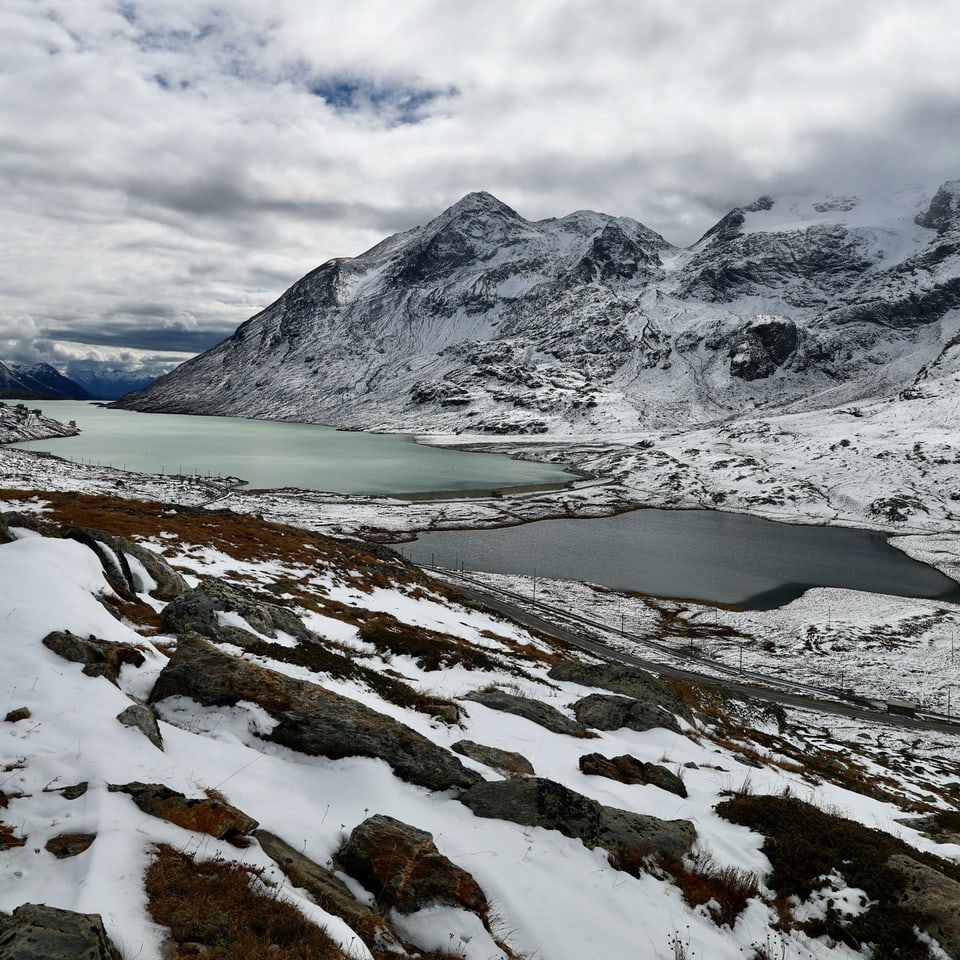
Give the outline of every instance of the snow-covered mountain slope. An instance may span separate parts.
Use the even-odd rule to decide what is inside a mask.
[[[42,363],[29,366],[0,362],[0,397],[27,399],[90,399],[90,395],[80,384],[65,376],[48,364]]]
[[[487,193],[470,194],[426,225],[389,238],[357,258],[332,260],[313,271],[219,345],[122,402],[135,409],[302,420],[355,426],[485,433],[580,434],[722,420],[760,406],[814,408],[902,389],[945,352],[955,351],[960,321],[960,182],[949,182],[931,194],[911,189],[882,201],[847,197],[763,199],[731,212],[689,249],[679,249],[636,221],[584,211],[531,223]]]
[[[953,922],[959,880],[955,736],[845,719],[831,732],[827,715],[776,706],[618,666],[611,672],[486,609],[390,555],[246,517],[75,495],[18,497],[2,506],[41,515],[0,513],[0,693],[7,705],[0,726],[0,942],[7,948],[24,904],[97,915],[123,960],[197,956],[233,957],[507,960],[629,956],[782,958],[955,957],[960,941]],[[685,645],[726,641],[764,656],[749,626],[720,611],[702,622],[681,618],[663,630]],[[875,635],[869,657],[923,663],[949,612],[930,610],[885,653],[890,639]],[[633,853],[581,828],[604,818],[660,830]],[[462,783],[423,785],[404,763],[419,753],[443,761]],[[332,741],[314,740],[326,701],[351,712]],[[354,837],[393,817],[389,846],[348,851]],[[692,845],[680,861],[659,849],[672,830]],[[321,926],[333,945],[323,953],[304,946]],[[871,630],[878,613],[863,611],[846,629]],[[496,811],[477,803],[498,793],[506,799]],[[227,899],[237,876],[247,897]],[[596,608],[616,609],[607,595],[595,595]],[[301,925],[277,922],[289,906]],[[629,704],[632,716],[604,717]],[[199,654],[210,669],[188,669]]]

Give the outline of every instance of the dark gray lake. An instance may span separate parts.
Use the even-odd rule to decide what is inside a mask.
[[[479,531],[428,532],[402,547],[405,554],[418,562],[490,572],[586,581],[651,595],[717,602],[758,610],[781,606],[814,586],[829,586],[909,597],[938,598],[960,603],[960,585],[933,568],[913,560],[888,544],[882,535],[862,530],[784,524],[731,513],[692,510],[672,511],[650,509],[601,519],[540,521],[513,527]]]
[[[290,487],[353,494],[382,494],[498,488],[543,483],[562,483],[575,478],[557,465],[516,460],[504,455],[468,452],[416,444],[410,436],[343,431],[318,425],[221,417],[151,414],[107,408],[81,401],[29,401],[29,406],[65,423],[75,419],[81,431],[79,436],[13,444],[24,449],[46,451],[71,460],[149,473],[232,476],[247,480],[251,488]]]

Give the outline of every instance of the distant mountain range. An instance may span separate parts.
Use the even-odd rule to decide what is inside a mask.
[[[50,365],[43,363],[28,366],[0,363],[0,398],[17,399],[91,399],[91,395],[78,383],[66,377]]]
[[[842,196],[763,198],[728,213],[695,244],[682,250],[635,220],[582,211],[557,219],[530,222],[488,193],[471,193],[427,224],[390,237],[358,257],[331,260],[308,274],[226,340],[121,402],[133,409],[326,422],[342,426],[488,433],[583,434],[681,426],[727,419],[759,409],[809,409],[910,390],[957,355],[960,342],[960,180],[931,191],[911,187],[885,199]]]
[[[97,363],[70,366],[71,376],[66,376],[45,362],[28,366],[0,361],[0,398],[15,399],[95,399],[112,400],[120,398],[130,391],[143,389],[155,380],[155,376]]]

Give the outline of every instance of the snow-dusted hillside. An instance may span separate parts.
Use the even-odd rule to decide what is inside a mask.
[[[656,960],[957,956],[960,938],[951,924],[951,896],[960,883],[956,738],[851,721],[830,732],[817,714],[777,708],[688,684],[671,687],[629,672],[578,665],[578,655],[481,608],[393,557],[244,517],[75,495],[8,499],[2,506],[41,516],[0,514],[0,692],[6,705],[0,731],[0,945],[24,931],[4,915],[29,902],[99,916],[123,960],[175,957],[382,958],[417,955],[482,960],[644,956]],[[653,831],[642,847],[610,849],[613,825]],[[327,701],[352,721],[319,737]],[[387,829],[391,847],[363,847],[357,836]],[[322,952],[298,945],[319,926],[330,940]],[[926,628],[897,651],[923,653]],[[517,799],[494,812],[484,805],[499,793]],[[302,926],[278,923],[285,904],[292,906]],[[699,634],[737,637],[710,622]],[[237,875],[246,897],[226,900]],[[633,712],[610,722],[600,709],[624,710]]]
[[[487,193],[470,194],[428,224],[389,238],[359,257],[329,261],[296,283],[279,300],[239,327],[232,337],[122,402],[136,409],[238,415],[382,428],[488,434],[591,434],[671,427],[733,418],[756,408],[811,409],[904,390],[929,367],[956,353],[960,323],[960,182],[950,182],[933,191],[905,190],[893,197],[764,198],[728,214],[690,249],[680,249],[634,220],[581,211],[562,218],[529,222]]]

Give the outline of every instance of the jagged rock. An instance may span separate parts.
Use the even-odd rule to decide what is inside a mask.
[[[690,711],[673,690],[646,670],[610,663],[589,664],[576,661],[563,661],[553,666],[547,675],[552,679],[577,683],[586,686],[598,687],[639,701],[657,705],[675,715],[690,719]]]
[[[232,706],[241,701],[257,703],[279,722],[273,730],[261,738],[303,753],[338,759],[350,756],[374,757],[386,761],[398,776],[411,783],[439,790],[467,786],[482,778],[477,773],[467,770],[456,757],[405,725],[358,702],[306,681],[294,679],[231,656],[194,633],[183,637],[173,655],[160,674],[149,699],[154,704],[172,696],[186,696],[206,706]]]
[[[89,848],[96,838],[96,834],[82,833],[70,833],[51,838],[45,845],[45,849],[58,859],[64,859],[79,855]]]
[[[581,736],[587,731],[583,726],[567,717],[556,708],[540,701],[530,698],[506,693],[498,689],[474,691],[468,694],[464,698],[481,704],[490,708],[525,718],[553,732]]]
[[[15,909],[10,917],[0,917],[0,960],[121,960],[121,955],[108,937],[99,914],[83,914],[39,904],[24,904]]]
[[[123,724],[139,730],[159,749],[163,750],[163,742],[155,714],[150,707],[142,704],[132,704],[117,715],[117,719]]]
[[[481,916],[486,914],[488,907],[487,898],[472,876],[440,853],[434,844],[431,834],[389,816],[376,815],[366,819],[353,830],[348,840],[335,854],[335,859],[345,872],[359,881],[374,894],[379,905],[409,914],[433,903],[443,903],[464,908]]]
[[[203,833],[243,846],[245,837],[257,828],[258,822],[227,802],[215,797],[188,799],[182,794],[163,785],[132,782],[120,785],[108,784],[108,791],[127,793],[143,812],[171,822],[185,829]]]
[[[900,899],[900,906],[915,910],[929,918],[922,929],[936,940],[952,960],[960,959],[960,883],[904,854],[895,854],[888,859],[887,865],[905,877],[908,884]]]
[[[556,782],[541,778],[524,778],[479,783],[464,792],[459,799],[477,816],[507,820],[520,824],[557,830],[566,836],[580,839],[588,847],[603,846],[612,853],[625,854],[629,859],[651,855],[662,855],[668,858],[679,858],[688,851],[697,836],[693,824],[685,820],[666,821],[603,805]]]
[[[67,660],[84,664],[83,673],[91,677],[104,676],[116,685],[122,665],[128,664],[139,667],[146,661],[143,654],[131,645],[102,640],[92,636],[84,639],[68,631],[53,631],[41,641],[47,648]]]
[[[29,708],[23,707],[10,710],[4,717],[6,722],[16,723],[25,719],[29,719],[31,715]]]
[[[641,761],[629,755],[623,755],[610,758],[594,753],[580,756],[579,768],[585,774],[603,776],[627,784],[653,785],[683,797],[687,797],[687,792],[681,778],[663,766]]]
[[[156,585],[149,593],[158,599],[169,601],[189,589],[187,583],[180,574],[173,570],[163,557],[139,544],[98,531],[88,531],[108,545],[120,556],[132,556],[141,563]],[[139,575],[130,568],[128,563],[127,568],[129,575],[129,585],[132,592],[139,593],[146,592],[147,586]]]
[[[451,745],[453,751],[485,764],[511,776],[524,775],[533,775],[535,771],[533,765],[519,753],[505,750],[481,744],[468,740],[461,740]]]
[[[78,799],[86,794],[88,787],[88,781],[83,781],[78,783],[58,788],[54,788],[48,787],[44,788],[44,792],[55,792],[60,794],[64,799],[71,800]]]
[[[217,613],[228,612],[239,614],[253,630],[262,635],[275,638],[279,630],[305,642],[316,642],[314,638],[298,616],[282,606],[258,598],[250,591],[238,585],[208,578],[197,587],[179,595],[164,608],[161,614],[161,621],[165,629],[176,634],[194,633],[243,645],[250,642],[253,637],[241,628],[220,623]]]
[[[574,703],[572,707],[579,723],[601,730],[614,730],[626,727],[640,732],[656,728],[663,728],[679,733],[679,726],[675,717],[658,705],[639,701],[632,698],[608,694],[591,694]]]
[[[356,900],[345,883],[331,871],[317,864],[273,834],[264,830],[258,830],[255,836],[265,853],[275,861],[294,886],[306,889],[322,909],[343,919],[353,929],[368,948],[399,956],[408,956],[398,937],[379,913]]]

